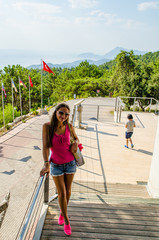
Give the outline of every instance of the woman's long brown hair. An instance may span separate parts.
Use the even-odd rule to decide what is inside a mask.
[[[49,126],[49,130],[48,134],[49,134],[48,140],[47,147],[52,147],[52,141],[53,135],[57,128],[58,122],[56,115],[56,113],[59,109],[64,107],[68,109],[70,113],[70,109],[68,105],[64,103],[62,103],[58,105],[53,113],[52,118],[51,116],[51,121]],[[65,125],[69,122],[69,118],[68,118],[62,123]]]

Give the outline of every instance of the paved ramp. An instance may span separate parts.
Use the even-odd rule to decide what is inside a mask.
[[[99,185],[102,192],[106,187],[109,194],[110,190],[109,184],[114,184],[118,183],[125,184],[129,184],[137,186],[146,184],[148,180],[152,156],[157,123],[157,116],[151,113],[134,113],[137,125],[133,137],[135,147],[133,150],[124,148],[125,140],[125,131],[124,124],[127,113],[122,113],[122,122],[117,124],[112,121],[97,122],[96,120],[83,120],[83,124],[88,127],[87,131],[75,128],[78,135],[84,146],[83,153],[86,163],[76,174],[73,188],[76,188],[76,192],[77,196],[82,198],[81,194],[85,189],[98,189]],[[29,201],[39,176],[39,172],[43,165],[42,156],[42,124],[49,121],[49,115],[42,115],[29,120],[25,123],[23,123],[0,138],[0,200],[2,201],[7,192],[10,191],[11,195],[9,206],[0,232],[0,239],[13,240],[19,227],[25,213]],[[101,151],[101,160],[98,151],[98,143]],[[98,131],[98,138],[99,142],[97,143],[96,124]],[[74,100],[72,104],[70,100],[69,105],[73,107],[73,103],[78,100]],[[89,103],[97,100],[93,99],[88,99]],[[86,198],[91,194],[86,192]],[[105,185],[104,184],[104,174],[105,176]],[[53,187],[51,184],[51,192]],[[81,193],[79,196],[77,192]],[[9,227],[10,231],[7,230]]]

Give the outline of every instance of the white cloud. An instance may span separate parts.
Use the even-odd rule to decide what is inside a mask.
[[[91,12],[90,13],[90,17],[80,18],[76,19],[76,22],[80,23],[78,22],[82,21],[83,23],[85,19],[87,23],[88,22],[95,22],[99,23],[103,22],[105,24],[109,26],[110,25],[116,24],[122,22],[123,20],[119,18],[114,14],[108,13],[106,13],[100,10],[96,10]]]
[[[132,20],[134,19],[119,18],[116,14],[108,13],[104,12],[100,10],[93,10],[95,11],[91,11],[89,15],[86,16],[88,17],[79,17],[75,19],[75,24],[83,26],[89,26],[93,24],[101,25],[100,26],[101,28],[102,24],[104,27],[104,25],[108,27],[114,27],[120,29],[118,28],[127,29],[135,29],[142,25],[142,23],[138,21]]]
[[[139,4],[138,3],[137,9],[140,11],[144,11],[148,9],[157,9],[159,4],[159,2],[144,2]]]
[[[43,14],[41,15],[46,14],[44,15],[49,14],[53,14],[60,13],[61,11],[60,7],[50,4],[41,3],[29,2],[17,2],[12,5],[17,9],[17,10],[27,12],[25,13],[30,13],[34,12],[34,14],[38,15]]]
[[[121,22],[121,19],[117,18],[117,16],[115,14],[107,13],[100,11],[98,13],[97,11],[97,16],[100,21],[102,21],[107,25],[111,25],[115,23]]]
[[[130,19],[125,19],[125,22],[124,19],[122,25],[123,29],[135,31],[137,31],[137,29],[140,29],[145,27],[145,25],[141,22]]]
[[[75,19],[75,24],[79,24],[78,25],[82,24],[91,23],[95,21],[96,20],[91,17],[79,17]]]
[[[60,16],[62,11],[61,8],[61,7],[51,4],[44,3],[26,2],[16,2],[12,5],[13,7],[12,16],[14,11],[14,16],[16,16],[14,19],[19,21],[20,17],[22,25],[24,22],[26,26],[30,24],[40,24],[42,21],[42,23],[47,22],[47,24],[65,24],[65,23],[67,20],[62,16]]]
[[[70,3],[72,8],[91,8],[96,6],[98,2],[97,0],[68,0]]]

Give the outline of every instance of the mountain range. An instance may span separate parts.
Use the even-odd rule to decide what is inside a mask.
[[[92,53],[86,52],[88,53],[83,53],[77,56],[77,58],[78,60],[68,63],[57,64],[47,63],[50,68],[54,68],[52,67],[59,68],[57,67],[65,68],[69,68],[78,66],[80,63],[81,62],[86,60],[90,63],[88,64],[94,64],[98,66],[107,62],[114,59],[121,51],[127,51],[127,52],[131,51],[131,50],[120,47],[117,47],[115,48],[109,52],[103,55],[99,55]],[[30,69],[40,69],[41,67],[40,63],[39,65],[31,65],[26,68]],[[143,55],[148,52],[146,52],[137,50],[133,50],[134,54],[137,55]]]

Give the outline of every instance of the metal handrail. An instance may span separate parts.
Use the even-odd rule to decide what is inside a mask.
[[[121,116],[122,108],[124,105],[122,99],[134,99],[133,110],[134,112],[135,108],[135,101],[139,99],[144,99],[142,100],[146,99],[150,100],[150,106],[149,113],[151,110],[152,101],[155,101],[156,106],[155,111],[155,115],[157,112],[157,107],[159,103],[159,101],[152,97],[131,97],[123,96],[119,96],[116,98],[115,109],[115,122],[120,122],[121,120]]]
[[[73,105],[75,106],[81,104],[85,99],[82,99],[80,100]]]
[[[49,177],[46,177],[47,174],[43,175],[45,176],[40,177],[40,179],[39,183],[36,187],[32,196],[31,202],[30,203],[30,207],[29,205],[28,210],[25,216],[25,218],[21,226],[21,228],[17,235],[16,239],[19,240],[24,240],[27,234],[27,231],[30,225],[32,214],[37,206],[38,200],[39,194],[40,196],[40,191],[42,188],[42,187],[44,184],[47,185],[47,188],[49,187],[48,180],[49,182]],[[44,191],[44,202],[48,202],[49,201],[48,196],[48,189],[46,191],[45,186]],[[47,184],[46,183],[47,181]]]
[[[156,105],[155,113],[155,115],[157,111],[157,107],[159,103],[159,101],[158,100],[152,97],[130,97],[124,96],[120,96],[119,95],[118,100],[120,99],[122,101],[121,99],[124,98],[134,99],[134,103],[135,105],[135,101],[138,99],[146,99],[150,100],[150,108],[151,110],[152,100],[154,100]]]
[[[117,96],[115,104],[114,118],[115,122],[120,122],[121,120],[121,115],[122,107],[124,107],[124,104],[119,96],[118,98]]]
[[[133,98],[139,99],[143,98],[144,99],[152,99],[156,101],[157,102],[159,101],[152,97],[133,97],[121,96],[117,96],[120,98],[131,98],[135,99]]]

